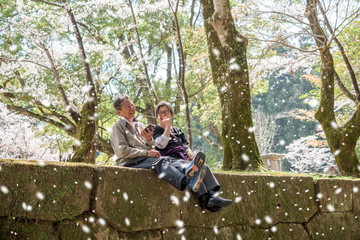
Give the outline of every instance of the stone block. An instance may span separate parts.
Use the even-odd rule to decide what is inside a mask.
[[[134,240],[132,239],[141,240],[164,240],[164,239],[160,230],[147,230],[149,231],[145,231],[126,233],[119,233],[120,239],[123,240]]]
[[[154,229],[176,226],[176,220],[180,220],[180,214],[181,208],[172,202],[174,198],[178,199],[180,195],[178,190],[163,180],[159,179],[154,171],[145,169],[135,169],[120,167],[109,167],[103,166],[97,168],[97,174],[95,180],[97,183],[95,203],[95,213],[103,218],[115,228],[123,232],[137,231],[141,230]]]
[[[25,239],[49,240],[54,240],[59,239],[58,235],[55,230],[51,222],[37,221],[37,222],[30,220],[10,219],[4,218],[0,218],[0,239],[12,240]]]
[[[352,193],[354,212],[356,212],[359,216],[360,214],[360,180],[353,180]]]
[[[253,226],[264,228],[272,226],[279,222],[305,223],[313,216],[318,209],[314,197],[314,185],[312,177],[300,177],[258,175],[232,174],[217,173],[215,175],[221,185],[221,196],[233,200],[233,204],[219,212],[214,213],[198,211],[194,211],[192,207],[184,208],[182,220],[188,225],[201,227],[226,226],[235,224]],[[191,202],[193,205],[197,202]]]
[[[179,239],[214,239],[218,240],[239,239],[269,239],[269,233],[267,229],[252,228],[247,226],[242,226],[220,227],[215,226],[212,228],[186,227],[182,229],[178,228],[167,229],[164,231],[163,238],[164,240]]]
[[[31,219],[53,221],[58,221],[64,219],[71,219],[90,209],[90,197],[93,180],[94,168],[85,164],[72,164],[52,162],[43,162],[40,166],[38,161],[20,161],[0,160],[0,183],[2,191],[0,193],[0,216],[18,217],[24,219]]]
[[[324,239],[328,240],[351,239],[360,239],[360,218],[353,213],[349,212],[344,213],[340,212],[332,212],[328,213],[323,211],[321,214],[317,214],[314,218],[312,218],[306,226],[309,232],[311,239]]]
[[[65,220],[57,224],[57,232],[59,232],[60,239],[79,240],[97,239],[106,240],[119,240],[121,239],[118,234],[116,230],[114,229],[103,220],[105,219],[100,218],[93,214],[89,215],[88,214],[79,217],[74,220]]]
[[[316,198],[319,203],[319,207],[322,212],[345,211],[351,211],[353,208],[353,199],[352,194],[353,188],[352,190],[353,185],[352,180],[340,179],[318,179],[316,183]]]
[[[291,239],[302,240],[309,240],[310,238],[308,234],[304,228],[301,224],[297,224],[287,223],[288,224],[281,223],[277,224],[277,225],[270,228],[271,235],[271,239],[280,240],[287,240]]]

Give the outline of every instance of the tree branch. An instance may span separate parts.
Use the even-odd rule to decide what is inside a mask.
[[[359,102],[357,98],[349,91],[341,81],[341,80],[336,71],[335,72],[334,77],[339,87],[344,94],[352,101],[356,103],[358,103]]]
[[[71,136],[75,135],[74,134],[74,132],[63,124],[46,117],[40,115],[18,106],[8,105],[6,107],[10,110],[12,110],[20,114],[28,116],[50,124],[65,131],[65,132]]]
[[[338,47],[340,51],[347,68],[350,74],[350,75],[355,92],[356,93],[355,96],[357,100],[357,102],[360,102],[360,92],[356,77],[353,69],[342,45],[336,36],[329,22],[326,14],[319,0],[317,0],[318,4],[317,4],[323,16],[324,20],[324,22],[326,26],[332,35],[334,40]],[[344,92],[347,97],[349,95],[345,92]],[[336,73],[336,77],[338,77],[337,75]]]
[[[75,35],[80,53],[84,71],[86,77],[87,83],[90,87],[89,94],[89,96],[94,98],[94,106],[98,105],[97,104],[97,99],[95,87],[91,73],[89,64],[87,61],[87,59],[82,39],[79,29],[70,5],[69,0],[63,0],[65,7],[66,10],[70,18],[75,34]]]
[[[72,118],[75,122],[78,122],[80,117],[80,114],[78,113],[72,108],[61,83],[61,80],[59,74],[57,70],[53,59],[49,51],[45,45],[46,44],[41,43],[41,48],[44,50],[51,65],[51,70],[53,73],[57,84],[57,88],[59,91],[66,109],[70,114]]]
[[[137,40],[137,44],[138,44],[141,61],[143,65],[145,74],[145,78],[148,86],[152,94],[156,104],[158,103],[158,100],[154,90],[151,84],[149,77],[147,66],[142,52],[142,48],[139,34],[138,30],[137,23],[133,9],[132,5],[131,0],[128,0],[129,5],[131,10],[133,20],[135,25],[135,29]]]
[[[44,3],[50,5],[62,8],[64,8],[64,6],[63,5],[59,5],[55,3],[48,2],[43,0],[31,0],[31,1]]]
[[[0,59],[7,61],[14,62],[25,62],[32,63],[36,65],[40,66],[47,69],[51,71],[51,68],[50,68],[46,66],[31,60],[27,60],[13,59],[2,57],[0,57]]]

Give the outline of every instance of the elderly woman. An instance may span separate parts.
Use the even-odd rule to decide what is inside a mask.
[[[153,136],[155,143],[156,150],[160,151],[162,156],[169,156],[186,160],[192,161],[194,157],[194,154],[188,145],[188,142],[183,132],[178,128],[171,125],[171,121],[173,117],[174,113],[170,103],[163,101],[158,104],[156,108],[156,116],[159,124],[155,126]],[[193,194],[199,199],[201,208],[214,212],[219,211],[224,207],[229,206],[232,202],[231,200],[222,198],[219,195],[220,185],[206,164],[204,164],[202,168],[206,168],[206,176],[200,184],[199,191]]]

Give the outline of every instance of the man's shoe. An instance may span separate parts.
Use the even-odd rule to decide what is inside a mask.
[[[195,178],[191,179],[189,184],[189,188],[194,192],[198,192],[200,187],[201,182],[202,182],[206,175],[206,168],[200,168],[197,172]]]
[[[211,190],[210,189],[209,194],[210,196],[208,200],[207,205],[209,207],[215,207],[213,206],[222,207],[226,207],[232,204],[232,200],[228,199],[221,198],[219,195],[219,192],[215,192]]]
[[[188,179],[194,179],[196,175],[200,168],[204,165],[205,159],[205,154],[202,152],[198,152],[191,162],[187,167],[185,173],[185,174]]]
[[[222,208],[222,207],[215,206],[211,207],[206,206],[203,208],[211,212],[217,212],[223,209]]]
[[[207,210],[211,212],[217,212],[221,210],[223,208],[221,207],[215,206],[211,207],[210,208],[207,204],[209,196],[209,194],[207,193],[202,195],[197,199],[199,200],[199,204],[202,210]]]

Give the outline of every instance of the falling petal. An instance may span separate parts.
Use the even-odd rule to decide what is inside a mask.
[[[105,226],[106,225],[106,221],[102,218],[99,218],[98,221],[100,225]]]
[[[331,212],[335,211],[335,208],[330,204],[328,204],[327,207],[327,209]]]
[[[243,153],[241,156],[244,161],[247,162],[250,160],[249,156]]]
[[[178,206],[179,206],[179,202],[180,202],[178,198],[179,197],[174,196],[176,195],[171,195],[170,200],[171,198],[172,203],[173,201],[175,205]]]
[[[1,191],[5,194],[7,194],[9,191],[9,189],[5,186],[2,185],[1,187]]]
[[[36,197],[40,200],[44,200],[45,197],[44,196],[41,192],[37,192],[36,195]]]
[[[340,194],[342,192],[342,188],[338,188],[337,190],[336,188],[335,194]]]
[[[90,228],[88,226],[84,225],[81,226],[81,227],[84,232],[86,233],[90,233]]]
[[[184,222],[180,220],[176,220],[175,222],[178,227],[182,228],[184,226]]]
[[[271,227],[271,231],[274,232],[278,231],[277,230],[277,228],[278,227],[275,226]]]
[[[265,216],[264,218],[267,223],[270,224],[273,222],[272,218],[269,216]]]
[[[125,218],[125,224],[128,226],[130,226],[130,220],[127,218]]]
[[[91,189],[92,189],[92,185],[89,181],[85,181],[84,184],[86,188]]]
[[[220,51],[216,48],[213,48],[212,51],[215,56],[219,56],[220,55]]]
[[[213,230],[214,228],[214,233],[217,235],[219,232],[218,228],[219,227],[215,226],[214,226]]]
[[[125,192],[124,191],[123,196],[124,200],[127,201],[128,201],[128,194]]]

